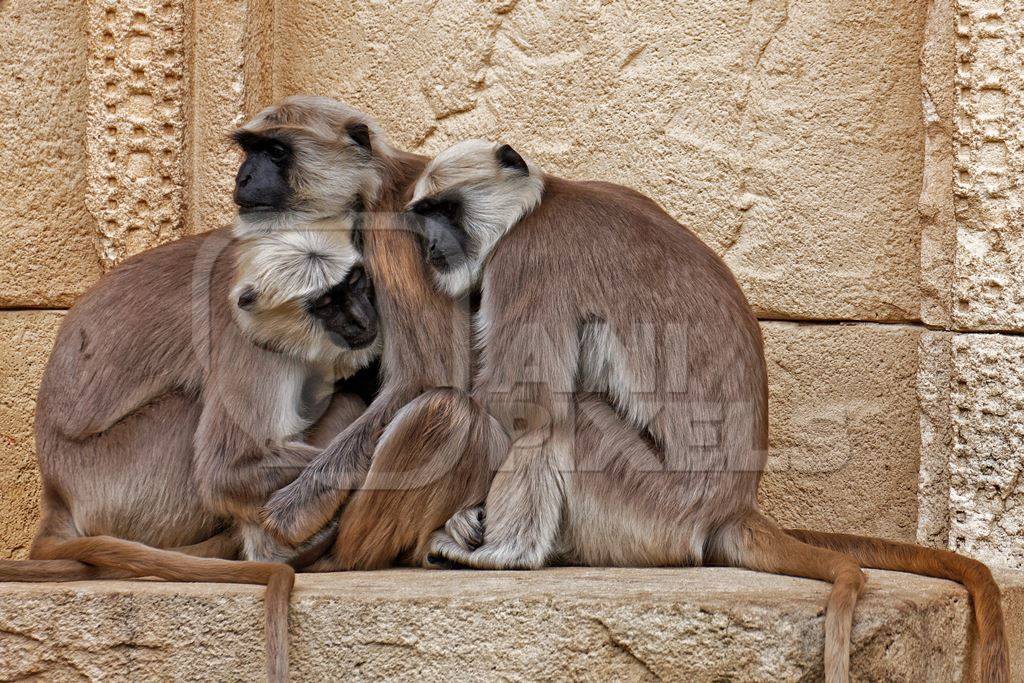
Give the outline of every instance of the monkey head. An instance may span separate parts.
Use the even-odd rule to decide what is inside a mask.
[[[331,217],[375,199],[380,185],[380,172],[374,155],[390,150],[382,133],[371,119],[342,103],[328,98],[305,96],[293,96],[262,111],[233,134],[233,139],[244,154],[236,179],[233,198],[240,212],[235,235],[262,233],[289,226],[289,219],[307,222]]]
[[[508,145],[482,140],[469,140],[454,145],[431,160],[416,183],[408,210],[417,224],[425,259],[432,269],[438,286],[454,297],[459,297],[476,285],[484,262],[499,240],[509,229],[540,203],[544,185],[541,171]]]
[[[379,354],[378,320],[372,281],[361,263],[355,263],[342,281],[320,292],[311,292],[288,300],[258,289],[251,283],[238,285],[232,293],[236,300],[236,318],[244,334],[254,343],[269,350],[296,356],[314,362],[338,363],[341,359],[354,371],[368,364]]]

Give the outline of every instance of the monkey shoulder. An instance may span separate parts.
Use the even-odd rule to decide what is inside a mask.
[[[85,406],[77,407],[92,397],[139,392],[139,396],[150,396],[139,387],[160,386],[194,388],[199,380],[199,371],[194,356],[194,344],[202,335],[195,335],[196,313],[203,310],[195,305],[195,280],[202,279],[202,258],[219,261],[208,253],[224,254],[230,242],[230,231],[217,230],[180,239],[130,257],[107,273],[81,296],[62,321],[39,391],[40,413],[84,414]],[[75,432],[81,419],[71,416],[68,431]],[[211,267],[211,277],[217,267]]]

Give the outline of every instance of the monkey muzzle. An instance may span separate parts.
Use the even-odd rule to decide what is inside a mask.
[[[374,301],[374,292],[371,281],[361,266],[356,266],[346,281],[331,288],[309,304],[309,313],[319,321],[332,343],[340,347],[355,350],[364,348],[373,343],[378,334],[378,316]]]
[[[339,326],[333,326],[329,323],[324,324],[325,330],[332,342],[339,347],[357,350],[370,346],[375,340],[377,336],[377,324],[374,320],[370,325],[361,325],[350,322]]]

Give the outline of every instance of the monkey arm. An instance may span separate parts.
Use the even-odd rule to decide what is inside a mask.
[[[256,511],[273,492],[292,481],[321,452],[318,448],[299,442],[274,443],[261,442],[217,401],[209,401],[204,408],[195,437],[196,479],[203,499],[213,512],[254,518]]]
[[[453,389],[434,389],[425,392],[402,408],[390,423],[379,441],[364,483],[351,497],[341,513],[336,542],[331,553],[316,564],[313,571],[328,571],[382,568],[403,560],[419,566],[424,561],[430,534],[458,511],[483,501],[493,472],[508,453],[508,438],[497,422],[464,392]]]
[[[483,569],[536,568],[544,565],[554,554],[562,516],[565,477],[572,471],[575,374],[578,363],[578,344],[575,328],[558,319],[512,320],[488,314],[495,323],[490,326],[480,374],[472,395],[500,424],[512,439],[510,452],[492,481],[486,500],[487,520],[483,545],[471,552],[439,542],[430,550],[448,559]],[[434,541],[443,541],[444,533],[438,533]]]
[[[297,543],[309,537],[330,520],[334,513],[344,502],[350,491],[358,487],[365,477],[378,440],[392,418],[412,397],[403,392],[389,392],[379,396],[361,416],[340,434],[292,481],[271,496],[264,509],[265,526],[274,534],[292,543]]]

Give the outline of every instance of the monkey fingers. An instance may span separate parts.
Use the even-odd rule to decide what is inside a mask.
[[[470,557],[473,551],[464,547],[458,542],[445,530],[438,530],[432,534],[428,543],[428,552],[424,557],[423,564],[424,568],[443,569],[451,569],[463,566],[471,566]]]
[[[473,550],[468,550],[445,531],[440,530],[431,535],[424,567],[443,568],[448,567],[452,564],[479,569],[502,570],[531,569],[537,568],[536,562],[530,559],[532,553],[527,549],[493,543],[483,545]]]
[[[452,516],[445,525],[444,529],[448,536],[467,551],[473,551],[484,543],[485,510],[483,506],[477,506],[472,508],[463,509]]]
[[[324,450],[323,456],[306,468],[294,481],[275,493],[262,510],[263,526],[268,532],[293,545],[298,545],[312,536],[330,522],[339,508],[345,503],[351,491],[357,488],[366,476],[366,467],[361,461],[357,446],[345,442],[340,451]]]
[[[307,539],[327,524],[351,493],[361,485],[366,476],[377,440],[397,408],[400,402],[381,396],[359,418],[333,440],[302,472],[295,480],[275,493],[262,510],[264,529],[295,546]]]

